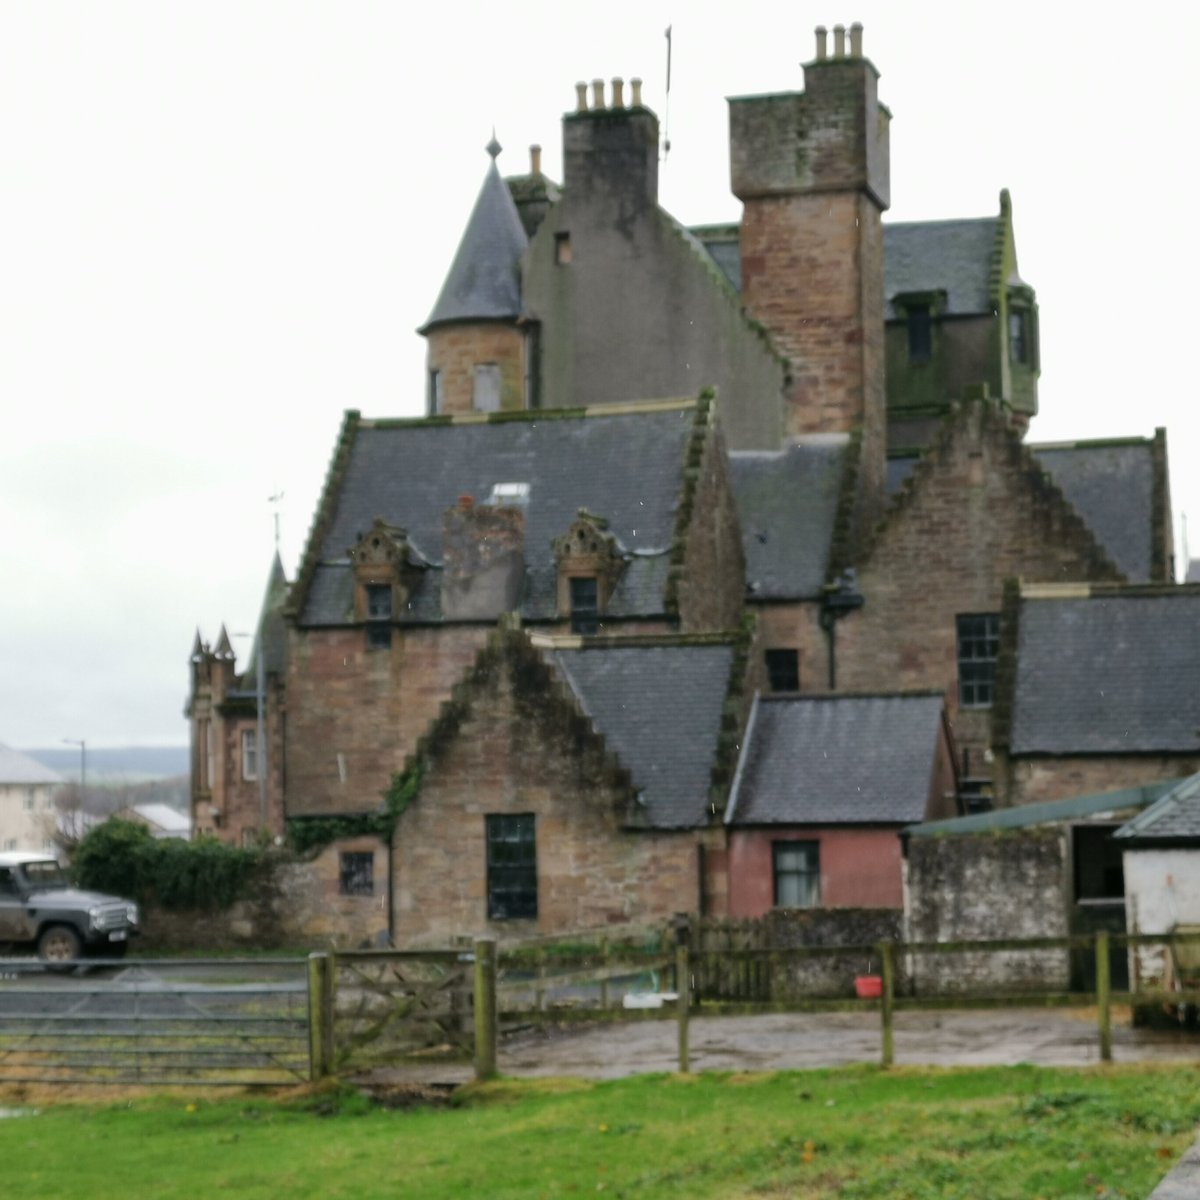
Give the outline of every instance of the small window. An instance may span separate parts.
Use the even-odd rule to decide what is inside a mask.
[[[799,692],[799,655],[796,649],[777,648],[765,650],[765,658],[770,690],[774,692]]]
[[[594,575],[585,577],[573,577],[569,580],[571,632],[583,635],[595,635],[599,628],[598,580]]]
[[[995,672],[999,641],[999,614],[970,614],[957,617],[957,649],[959,684],[959,703],[962,708],[989,708],[993,705]]]
[[[351,896],[370,896],[374,894],[374,854],[370,852],[342,852],[340,856],[340,894]]]
[[[1024,364],[1029,362],[1028,315],[1026,311],[1021,309],[1014,309],[1009,312],[1009,329],[1010,357],[1013,362]]]
[[[819,843],[815,841],[773,842],[774,900],[776,907],[817,907],[820,901]]]
[[[911,305],[907,309],[907,333],[909,362],[915,364],[928,363],[932,356],[932,317],[930,305]]]
[[[500,367],[495,364],[479,364],[474,369],[474,383],[473,406],[476,411],[485,412],[499,411],[501,407],[502,376]]]
[[[365,593],[367,625],[366,643],[369,650],[390,649],[392,634],[389,622],[393,614],[392,598],[393,594],[391,584],[365,584]]]
[[[1123,901],[1125,897],[1123,866],[1123,855],[1120,843],[1113,840],[1112,835],[1119,825],[1079,825],[1072,827],[1072,843],[1075,883],[1075,898],[1076,902],[1097,901]]]
[[[257,756],[257,730],[243,730],[241,736],[242,780],[252,781],[258,779]]]
[[[492,920],[532,919],[537,917],[537,876],[534,814],[486,815],[486,849],[488,918]]]
[[[440,415],[443,411],[442,375],[439,369],[431,369],[428,374],[428,411],[431,416]]]
[[[26,811],[31,811],[35,809],[36,805],[36,792],[34,788],[29,788],[24,799],[24,807]]]
[[[564,231],[555,233],[555,261],[557,265],[569,265],[572,261],[572,249],[569,232]]]

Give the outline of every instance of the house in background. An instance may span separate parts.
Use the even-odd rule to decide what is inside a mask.
[[[188,841],[192,835],[191,820],[187,813],[182,813],[169,805],[161,803],[142,803],[123,808],[112,814],[115,818],[140,824],[146,827],[154,838],[178,838]]]
[[[9,850],[20,849],[53,850],[56,817],[55,796],[64,781],[59,774],[17,750],[0,743],[0,849]]]
[[[819,35],[802,90],[730,100],[730,186],[744,207],[738,224],[688,230],[658,206],[659,126],[636,81],[582,88],[562,124],[564,188],[539,171],[503,180],[495,141],[477,203],[422,334],[428,343],[425,419],[345,417],[302,561],[290,587],[275,564],[250,669],[239,671],[227,636],[192,652],[193,811],[196,828],[233,842],[290,835],[319,850],[320,885],[371,938],[425,939],[468,930],[524,933],[690,913],[759,912],[775,903],[897,906],[902,826],[989,802],[1004,581],[1168,584],[1172,557],[1164,438],[1032,448],[1022,438],[1038,402],[1037,298],[1018,272],[1008,196],[996,217],[890,227],[889,119],[858,26]]]

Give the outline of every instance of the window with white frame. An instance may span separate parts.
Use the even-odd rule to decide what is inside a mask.
[[[241,754],[242,776],[243,780],[252,781],[258,779],[258,762],[257,731],[253,729],[242,730],[241,737]]]

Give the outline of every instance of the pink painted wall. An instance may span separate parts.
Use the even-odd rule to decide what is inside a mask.
[[[901,845],[897,827],[864,829],[839,827],[775,826],[768,829],[731,829],[729,841],[729,915],[736,918],[757,918],[774,907],[772,842],[803,840],[820,842],[821,907],[902,907]]]

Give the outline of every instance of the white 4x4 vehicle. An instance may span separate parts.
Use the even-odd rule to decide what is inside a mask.
[[[85,957],[122,957],[131,937],[138,932],[139,912],[135,902],[72,887],[63,869],[52,856],[30,851],[0,851],[0,945],[34,946],[42,959],[50,964],[66,964]]]

